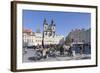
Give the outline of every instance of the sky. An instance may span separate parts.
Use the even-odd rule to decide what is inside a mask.
[[[29,10],[23,10],[22,16],[23,24],[23,28],[26,29],[32,29],[33,32],[36,32],[37,29],[40,29],[42,33],[43,29],[43,22],[45,18],[46,18],[46,19],[48,23],[49,24],[50,24],[52,19],[53,19],[56,26],[56,34],[59,35],[67,36],[70,31],[76,29],[80,29],[84,28],[85,29],[89,29],[91,26],[90,27],[91,23],[91,14],[89,13],[84,13],[80,12],[82,13],[78,12],[65,12],[51,11],[43,11]]]

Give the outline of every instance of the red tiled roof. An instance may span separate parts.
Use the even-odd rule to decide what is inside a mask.
[[[28,33],[32,32],[32,29],[23,29],[23,32]]]

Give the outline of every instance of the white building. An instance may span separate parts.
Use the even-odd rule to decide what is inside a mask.
[[[43,25],[44,28],[43,33],[39,32],[32,32],[32,30],[30,29],[24,29],[23,32],[23,46],[31,46],[35,45],[35,46],[39,44],[40,45],[42,45],[42,40],[44,43],[44,45],[57,44],[62,44],[64,41],[64,36],[59,35],[61,36],[56,35],[55,30],[55,25],[52,19],[50,26],[49,24],[48,26],[48,23],[47,23],[45,18]]]
[[[64,37],[62,36],[57,36],[53,37],[45,37],[44,39],[44,43],[45,45],[52,44],[60,44],[64,42]]]

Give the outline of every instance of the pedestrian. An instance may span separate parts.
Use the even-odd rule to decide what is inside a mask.
[[[80,53],[82,56],[83,52],[83,48],[82,45],[78,47],[80,48]]]
[[[68,55],[71,56],[72,56],[72,48],[71,45],[68,51]]]
[[[60,55],[64,55],[64,49],[62,45],[61,44],[60,51]]]

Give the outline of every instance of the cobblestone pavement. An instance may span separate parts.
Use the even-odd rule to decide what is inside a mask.
[[[45,59],[41,58],[40,60],[33,60],[33,59],[35,56],[36,55],[35,50],[31,49],[27,49],[26,52],[23,52],[23,62],[38,62],[51,61],[63,61],[76,60],[89,59],[91,59],[91,55],[89,54],[85,54],[79,55],[81,54],[77,54],[74,56],[68,56],[65,52],[65,55],[61,56],[60,55],[55,57],[48,57]],[[56,52],[56,54],[59,54],[59,52]]]

